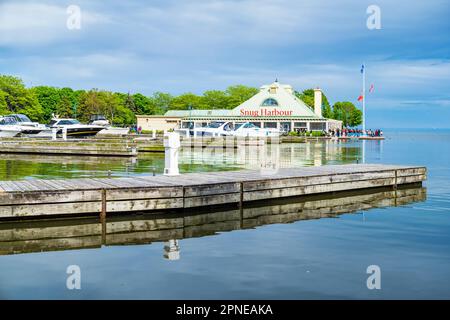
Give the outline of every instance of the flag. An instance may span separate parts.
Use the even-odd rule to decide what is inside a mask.
[[[372,83],[369,89],[369,93],[372,93],[374,90],[374,86]]]
[[[361,67],[361,74],[365,73],[364,72],[364,67],[365,69],[364,63]]]
[[[357,100],[360,101],[362,101],[364,98],[365,97],[361,94],[358,98]]]

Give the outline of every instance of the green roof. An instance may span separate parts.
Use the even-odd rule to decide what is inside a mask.
[[[166,112],[164,116],[173,117],[207,117],[214,116],[212,117],[219,116],[227,116],[231,115],[232,110],[224,109],[202,110],[194,109],[196,110],[170,110]]]

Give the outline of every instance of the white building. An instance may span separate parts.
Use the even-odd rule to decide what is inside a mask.
[[[213,121],[230,121],[234,123],[251,122],[259,127],[276,128],[286,131],[302,130],[311,131],[319,131],[333,129],[342,127],[342,122],[331,119],[327,119],[322,116],[322,93],[320,89],[315,89],[314,102],[314,111],[310,108],[302,101],[295,96],[293,88],[289,85],[284,85],[275,81],[273,84],[262,86],[259,92],[248,100],[235,108],[230,110],[219,109],[207,110],[168,110],[164,116],[153,116],[137,115],[137,125],[142,127],[143,130],[167,130],[177,128],[188,128],[193,124],[197,127],[204,126]]]

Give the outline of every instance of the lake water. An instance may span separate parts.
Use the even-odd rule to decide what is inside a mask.
[[[327,299],[450,298],[450,130],[386,130],[386,141],[307,143],[283,145],[273,153],[274,159],[254,152],[246,153],[239,150],[224,153],[216,150],[208,153],[182,151],[181,158],[181,172],[257,168],[277,160],[282,167],[350,163],[354,162],[424,165],[428,167],[428,179],[423,188],[411,187],[394,193],[388,190],[377,190],[367,193],[350,193],[332,198],[315,197],[278,202],[267,202],[245,207],[242,212],[233,207],[219,208],[211,212],[192,212],[187,215],[114,217],[106,222],[106,235],[102,235],[102,226],[94,219],[73,219],[54,222],[0,223],[0,298],[77,299],[113,298],[140,299],[267,299]],[[0,160],[0,180],[44,178],[126,176],[144,174],[160,174],[163,169],[163,156],[147,155],[136,160],[57,157],[1,156]],[[81,290],[68,290],[66,286],[68,265],[78,265],[81,271]],[[381,290],[368,290],[366,268],[375,264],[381,269]]]

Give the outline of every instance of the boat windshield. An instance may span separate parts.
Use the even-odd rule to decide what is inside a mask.
[[[19,122],[32,122],[31,119],[26,116],[27,115],[21,114],[13,114],[15,115],[11,115],[11,116],[16,118]]]
[[[237,124],[236,125],[236,130],[241,129],[239,128],[252,129],[259,129],[259,127],[252,123],[239,123]]]
[[[221,127],[224,123],[225,122],[214,122],[210,123],[207,127],[208,128],[217,128]]]
[[[6,116],[2,118],[0,118],[0,125],[13,125],[17,123],[17,121],[14,117],[10,116]]]
[[[50,122],[50,126],[57,125],[70,125],[79,124],[81,123],[77,120],[73,119],[60,119],[62,120],[55,119]]]

